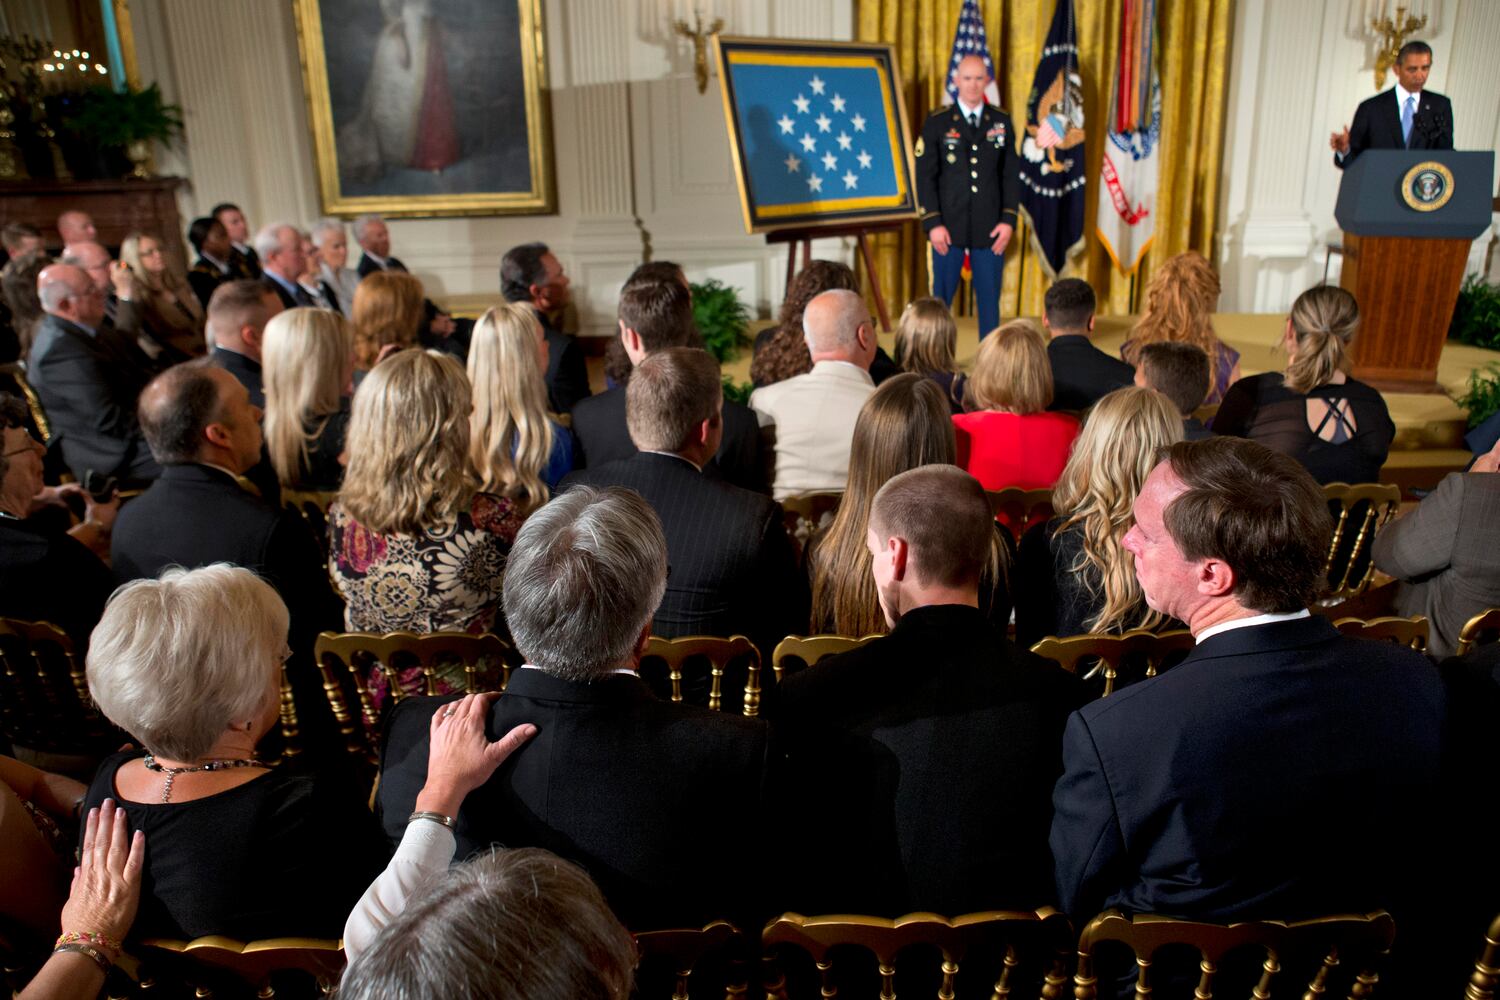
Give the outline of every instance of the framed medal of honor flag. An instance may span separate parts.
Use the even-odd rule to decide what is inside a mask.
[[[365,213],[410,217],[549,213],[556,210],[540,0],[294,0],[317,172],[324,212],[338,216]]]
[[[890,46],[881,44],[809,42],[715,35],[714,44],[729,139],[747,232],[853,224],[914,218],[917,213],[912,152],[899,75]]]

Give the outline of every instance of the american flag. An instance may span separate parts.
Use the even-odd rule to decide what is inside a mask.
[[[958,20],[952,52],[946,90],[950,105],[956,103],[958,98],[956,75],[960,61],[967,55],[979,55],[991,77],[985,91],[986,101],[998,107],[1000,103],[998,89],[984,25],[977,0],[965,0]]]

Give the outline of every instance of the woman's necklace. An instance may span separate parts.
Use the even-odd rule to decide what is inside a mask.
[[[163,765],[156,761],[153,754],[148,752],[143,759],[144,766],[149,770],[166,774],[166,778],[161,801],[165,803],[169,802],[174,779],[179,774],[214,771],[251,766],[263,766],[259,760],[253,757],[245,758],[221,758],[211,759],[201,764],[181,767],[171,767]]]

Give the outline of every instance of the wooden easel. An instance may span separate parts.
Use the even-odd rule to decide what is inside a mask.
[[[775,230],[764,234],[769,244],[789,243],[786,283],[788,292],[797,271],[797,243],[801,243],[803,267],[812,261],[811,240],[818,238],[854,237],[868,277],[882,331],[890,333],[891,327],[889,315],[882,292],[867,238],[867,234],[902,230],[911,220],[902,219],[893,221],[833,226],[825,226]]]

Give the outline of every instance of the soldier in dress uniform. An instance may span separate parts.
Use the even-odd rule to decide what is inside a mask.
[[[965,249],[969,253],[982,337],[999,326],[999,299],[1005,251],[1013,233],[1019,196],[1019,176],[1011,146],[1013,131],[1008,113],[986,102],[984,92],[991,76],[982,59],[975,54],[962,59],[956,74],[958,101],[929,113],[916,147],[916,178],[922,225],[931,245],[931,294],[950,304],[959,284]]]

